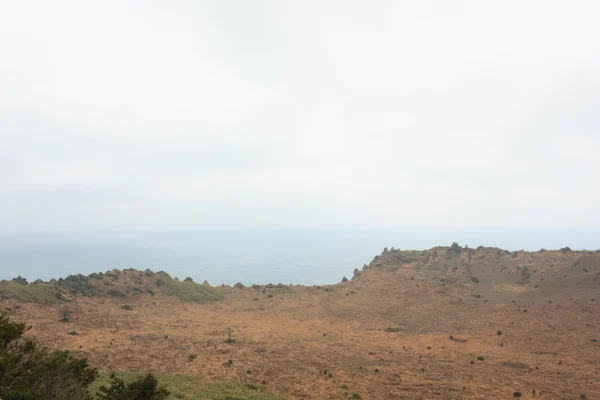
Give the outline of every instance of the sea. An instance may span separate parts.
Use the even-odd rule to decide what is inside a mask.
[[[353,229],[325,230],[268,230],[238,229],[234,230],[193,230],[55,233],[0,233],[0,279],[11,279],[19,275],[29,280],[58,278],[73,274],[87,274],[115,269],[134,268],[140,270],[167,271],[171,276],[183,279],[188,276],[198,282],[208,281],[212,285],[243,283],[244,285],[273,283],[312,285],[336,284],[345,276],[350,278],[355,268],[361,269],[386,247],[401,249],[425,249],[454,242],[472,247],[493,246],[509,250],[524,250],[556,249],[568,246],[574,249],[600,249],[600,230],[429,230],[399,229],[395,230]]]

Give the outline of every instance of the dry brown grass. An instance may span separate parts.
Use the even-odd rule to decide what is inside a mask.
[[[289,287],[265,289],[224,289],[225,300],[206,304],[184,303],[172,297],[143,295],[125,299],[77,297],[71,304],[72,322],[58,323],[59,305],[20,304],[13,317],[34,325],[30,333],[50,345],[68,349],[88,357],[93,365],[105,370],[137,371],[142,370],[200,375],[209,380],[229,379],[244,383],[266,382],[268,388],[290,398],[347,399],[356,393],[365,399],[509,399],[515,391],[522,392],[522,399],[579,399],[583,392],[588,399],[600,398],[600,340],[600,329],[599,282],[592,279],[600,268],[600,256],[591,254],[529,253],[498,255],[495,249],[478,249],[468,261],[466,251],[454,258],[445,258],[442,248],[435,259],[427,254],[420,260],[397,264],[392,251],[376,260],[359,278],[346,283],[325,287]],[[530,283],[518,285],[516,265],[537,269]],[[230,327],[235,343],[225,343]],[[480,284],[472,283],[469,273],[478,276]],[[124,304],[132,305],[133,311],[122,310]],[[68,335],[75,329],[79,336]],[[191,362],[189,354],[197,354]]]

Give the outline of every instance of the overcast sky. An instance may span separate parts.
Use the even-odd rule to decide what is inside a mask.
[[[0,3],[0,232],[236,227],[337,228],[594,228],[600,226],[600,1],[585,1],[281,1],[44,1],[19,0]]]

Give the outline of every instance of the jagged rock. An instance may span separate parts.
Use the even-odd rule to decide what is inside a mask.
[[[343,283],[348,282],[348,280],[345,276],[343,277],[341,282]]]
[[[210,286],[209,282],[206,280],[201,284],[205,286]]]
[[[191,277],[187,277],[183,280],[186,282],[190,281],[193,282],[193,279]]]
[[[262,286],[257,284],[253,284],[252,287],[253,289],[257,289],[257,290],[262,288]]]
[[[270,289],[275,288],[275,285],[271,283],[270,283],[265,286],[265,287]]]
[[[368,264],[363,264],[362,270],[364,271],[368,266],[366,265]]]
[[[351,279],[358,278],[361,274],[360,272],[356,267],[353,273],[353,278]]]
[[[241,283],[239,282],[235,284],[234,287],[234,288],[243,289],[246,287]]]
[[[25,285],[29,284],[28,283],[28,281],[24,278],[19,275],[17,278],[13,278],[12,281]]]
[[[37,284],[41,284],[46,283],[41,279],[37,279],[32,283]]]

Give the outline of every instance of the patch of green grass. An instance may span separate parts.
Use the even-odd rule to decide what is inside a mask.
[[[174,296],[183,301],[196,302],[201,303],[213,301],[222,300],[224,297],[222,293],[218,288],[214,288],[199,284],[192,281],[179,281],[165,276],[163,276],[156,280],[157,285],[167,296]]]
[[[25,285],[12,281],[8,281],[0,285],[0,298],[5,298],[16,299],[23,302],[42,303],[54,303],[59,301],[58,292],[49,284],[31,284]]]
[[[233,382],[217,381],[208,383],[203,381],[201,377],[197,376],[174,374],[154,373],[159,382],[159,385],[165,385],[171,394],[166,400],[173,400],[183,398],[193,400],[285,400],[284,397],[266,391],[262,385],[248,385],[244,386]],[[90,387],[90,392],[92,395],[96,394],[100,386],[109,384],[109,373],[101,372],[98,378]],[[143,372],[120,372],[115,374],[127,383],[146,374]]]

